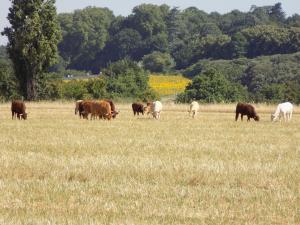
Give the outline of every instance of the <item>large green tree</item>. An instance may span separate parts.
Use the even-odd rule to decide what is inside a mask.
[[[38,99],[37,92],[39,80],[51,65],[55,63],[57,59],[57,45],[61,37],[60,29],[58,24],[55,4],[55,0],[33,0],[29,1],[19,0],[11,0],[12,4],[9,10],[8,19],[11,25],[10,27],[6,27],[2,33],[8,37],[8,43],[7,47],[9,56],[12,60],[16,76],[18,80],[21,93],[29,100]]]
[[[98,61],[96,56],[102,51],[110,37],[109,36],[108,28],[109,28],[112,22],[114,17],[112,11],[107,8],[88,7],[81,10],[77,10],[71,14],[62,14],[58,17],[63,33],[63,40],[59,45],[59,49],[62,53],[62,57],[67,61],[69,69],[84,70],[91,70],[94,72],[98,72],[97,63],[94,61]]]

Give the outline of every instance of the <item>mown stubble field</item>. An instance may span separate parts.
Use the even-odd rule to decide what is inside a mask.
[[[262,120],[258,122],[234,122],[234,105],[219,105],[201,106],[202,111],[196,119],[188,118],[186,105],[165,105],[159,122],[147,117],[134,118],[129,104],[117,105],[121,115],[112,122],[80,120],[74,113],[74,103],[27,103],[28,121],[11,121],[10,104],[0,104],[0,224],[190,224],[300,224],[300,113],[299,107],[290,123],[270,123],[270,113],[275,106],[257,106],[257,110]]]

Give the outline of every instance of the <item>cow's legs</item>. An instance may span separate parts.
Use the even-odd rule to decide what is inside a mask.
[[[284,111],[283,115],[283,119],[285,123],[287,119],[287,115]]]
[[[292,112],[290,112],[289,115],[289,120],[293,119],[292,118]]]
[[[235,120],[236,122],[238,120],[239,114],[240,113],[236,113]]]

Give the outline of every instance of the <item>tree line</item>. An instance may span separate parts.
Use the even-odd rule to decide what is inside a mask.
[[[222,15],[215,12],[209,14],[194,7],[181,10],[164,5],[143,4],[135,7],[130,15],[126,17],[119,16],[115,17],[112,11],[106,8],[100,8],[90,7],[70,13],[59,14],[58,18],[62,31],[63,37],[59,45],[59,49],[63,64],[69,69],[90,70],[96,73],[110,63],[127,57],[135,61],[140,61],[144,59],[161,57],[164,65],[176,69],[183,69],[202,59],[233,59],[241,57],[254,58],[262,55],[285,54],[300,51],[300,16],[296,14],[286,18],[280,2],[272,6],[257,7],[253,5],[249,12],[241,12],[237,10]],[[153,69],[162,71],[166,68],[155,68]],[[165,54],[158,57],[157,52]]]
[[[281,3],[262,7],[252,6],[248,12],[243,12],[235,10],[225,14],[220,14],[216,12],[208,13],[193,7],[182,10],[165,5],[142,4],[134,7],[131,14],[125,17],[121,16],[115,16],[111,10],[106,8],[89,7],[69,13],[63,13],[56,15],[54,1],[35,0],[30,2],[14,0],[10,11],[9,18],[13,29],[6,28],[3,33],[9,37],[8,53],[12,61],[17,80],[16,89],[20,89],[22,95],[29,99],[42,98],[45,94],[39,93],[48,86],[47,79],[55,77],[52,73],[59,73],[66,70],[78,70],[96,73],[102,72],[105,85],[103,91],[112,96],[136,96],[146,92],[151,96],[155,95],[144,82],[147,82],[147,75],[137,78],[133,77],[129,70],[134,71],[138,68],[144,72],[136,74],[147,74],[146,71],[163,73],[174,72],[180,72],[194,79],[192,84],[186,88],[186,92],[177,97],[177,101],[189,101],[193,98],[200,99],[204,101],[235,101],[241,99],[247,99],[255,101],[267,101],[277,99],[294,98],[294,101],[299,101],[298,94],[281,94],[287,90],[296,90],[299,84],[298,72],[293,73],[287,64],[292,64],[293,71],[299,71],[299,56],[293,53],[300,52],[300,16],[297,14],[287,17],[283,11]],[[206,97],[201,93],[206,89],[207,94],[216,92],[224,94]],[[134,91],[130,91],[130,86],[140,86],[139,94]],[[209,81],[216,80],[217,87],[209,87]],[[48,16],[47,21],[43,22],[44,13]],[[121,72],[116,73],[112,72],[111,67]],[[32,88],[36,93],[27,94]],[[290,56],[275,56],[277,54],[286,54]],[[23,65],[34,65],[28,68]],[[27,10],[18,11],[22,7]],[[20,45],[23,50],[18,52]],[[19,38],[16,45],[16,35]],[[31,79],[32,74],[38,74]],[[287,61],[281,62],[284,57]]]

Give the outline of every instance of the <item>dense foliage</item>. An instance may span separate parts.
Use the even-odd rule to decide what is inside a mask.
[[[232,102],[244,100],[246,99],[247,93],[240,84],[236,83],[232,83],[221,73],[213,69],[205,71],[201,74],[194,77],[191,84],[187,85],[185,92],[177,96],[177,101],[182,102],[189,102],[192,100],[200,100],[204,102],[210,102],[214,103],[223,102]]]
[[[146,71],[158,73],[182,73],[193,80],[184,93],[178,96],[177,101],[185,102],[195,99],[209,102],[232,101],[281,101],[290,100],[294,102],[300,102],[300,59],[299,55],[300,49],[300,17],[297,13],[287,18],[280,3],[274,5],[259,7],[253,5],[247,13],[235,10],[222,15],[216,12],[208,13],[193,7],[182,10],[164,5],[142,4],[133,8],[132,13],[126,17],[114,15],[112,11],[106,8],[89,7],[69,13],[62,13],[57,16],[61,29],[62,39],[58,45],[59,54],[58,63],[50,68],[47,72],[55,72],[56,76],[50,75],[44,71],[53,61],[59,30],[55,24],[55,11],[51,1],[47,1],[51,6],[43,8],[49,9],[49,15],[53,20],[45,22],[39,13],[25,14],[26,10],[21,12],[21,19],[16,23],[11,19],[12,26],[17,28],[23,26],[29,31],[23,36],[19,33],[12,35],[12,30],[6,29],[4,33],[10,37],[18,37],[18,46],[25,46],[26,43],[37,43],[31,50],[25,49],[25,56],[29,56],[30,51],[38,50],[36,56],[48,60],[43,63],[37,64],[38,72],[34,73],[24,72],[25,65],[30,61],[38,62],[36,57],[24,58],[20,51],[16,55],[11,54],[14,45],[8,45],[8,52],[14,63],[17,58],[20,66],[15,67],[15,74],[20,84],[22,96],[28,88],[27,79],[32,73],[36,84],[36,98],[46,99],[65,98],[97,98],[101,96],[114,97],[133,97],[140,98],[144,95],[154,97],[153,93],[147,83],[149,78]],[[96,81],[79,81],[59,82],[52,79],[58,76],[62,77],[70,73],[75,74],[78,69],[86,73],[102,74],[101,79]],[[38,8],[42,0],[36,0],[32,3],[14,0],[13,4],[19,4],[21,8]],[[51,33],[42,33],[41,37],[51,36],[54,40],[46,38],[35,42],[40,26]],[[13,18],[17,13],[19,8],[12,8],[9,16]],[[0,47],[0,57],[5,57],[5,52]]]
[[[3,101],[17,97],[18,97],[18,93],[17,89],[16,82],[13,71],[12,67],[9,62],[0,58],[0,100]]]
[[[239,90],[240,95],[239,95],[234,98],[229,97],[222,100],[225,101],[245,100],[261,102],[275,102],[286,101],[288,100],[296,103],[300,103],[300,53],[294,53],[296,54],[278,55],[258,57],[254,59],[246,59],[246,58],[231,60],[202,60],[183,71],[187,77],[205,77],[206,71],[213,69],[217,71],[227,80],[223,83],[229,83]],[[191,89],[199,91],[199,87],[192,85],[191,87],[187,87],[185,94],[184,93],[185,99],[181,96],[177,97],[179,101],[189,101],[193,98],[204,99],[199,96],[189,95]]]
[[[22,94],[29,100],[33,100],[38,98],[38,91],[39,85],[43,79],[44,74],[53,63],[55,63],[57,56],[57,45],[59,42],[61,36],[58,22],[56,18],[56,9],[54,5],[55,1],[53,0],[36,0],[30,1],[12,0],[12,5],[9,10],[8,21],[10,22],[11,26],[4,29],[3,34],[8,37],[8,45],[7,47],[9,56],[12,61],[14,69],[19,85]]]
[[[149,87],[148,83],[149,77],[147,72],[136,63],[130,60],[126,59],[111,64],[103,71],[102,75],[96,78],[82,79],[77,79],[65,80],[59,79],[52,73],[47,76],[52,76],[52,80],[43,83],[43,88],[44,92],[43,99],[49,99],[53,100],[58,99],[90,99],[113,98],[125,98],[142,100],[144,101],[156,99],[160,97]]]
[[[249,57],[253,58],[258,56],[296,52],[300,50],[300,18],[297,14],[287,18],[279,2],[272,6],[257,7],[253,5],[248,13],[235,10],[223,15],[214,12],[209,14],[194,7],[181,10],[164,5],[143,4],[134,8],[128,17],[115,17],[111,11],[106,8],[100,8],[90,7],[70,13],[60,14],[58,18],[63,31],[63,39],[59,46],[61,55],[67,63],[66,68],[86,70],[97,72],[112,62],[128,57],[136,61],[142,60],[145,55],[153,54],[154,52],[167,53],[176,62],[173,66],[177,69],[183,69],[202,59],[232,59],[242,57]],[[151,70],[157,70],[155,63]]]

